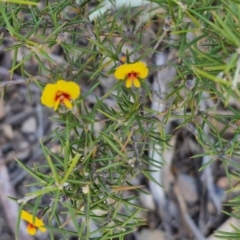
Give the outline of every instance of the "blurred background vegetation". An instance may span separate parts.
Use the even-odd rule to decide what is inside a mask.
[[[16,236],[21,240],[40,239],[120,239],[139,240],[143,239],[168,240],[240,239],[239,219],[240,209],[239,185],[240,181],[239,131],[240,117],[239,109],[240,55],[240,0],[167,0],[143,1],[131,0],[93,1],[87,0],[41,1],[0,0],[0,203],[0,239],[11,240]],[[42,90],[47,83],[54,83],[59,79],[72,80],[81,86],[81,95],[71,111],[61,108],[56,112],[41,105],[40,101]],[[141,88],[126,88],[124,81],[115,80],[114,72],[121,63],[122,56],[126,56],[128,62],[144,61],[150,71],[148,77],[141,81]],[[33,237],[26,234],[25,223],[19,218],[21,208],[42,217],[47,229],[46,233],[39,232]]]

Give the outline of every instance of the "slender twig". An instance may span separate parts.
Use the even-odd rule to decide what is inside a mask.
[[[184,200],[181,192],[178,186],[175,183],[174,188],[175,196],[176,196],[182,215],[182,216],[186,224],[194,235],[195,237],[194,239],[200,240],[204,240],[205,238],[201,232],[197,227],[193,220],[190,216],[188,212],[186,204]]]
[[[151,52],[148,57],[151,58],[152,56],[156,51],[156,50],[166,35],[167,32],[165,30],[159,38],[157,42],[153,48]]]
[[[26,84],[36,80],[41,81],[45,81],[49,78],[48,77],[42,76],[31,76],[33,77],[26,78],[22,78],[9,80],[1,82],[0,83],[0,88],[1,88],[12,85],[21,84]]]
[[[11,80],[2,82],[0,82],[0,88],[1,88],[12,85],[20,84],[25,83],[23,84],[30,82],[30,79],[19,79],[15,80]]]
[[[163,189],[153,181],[150,181],[150,190],[157,204],[158,211],[163,219],[163,224],[166,231],[169,236],[173,235],[171,227],[169,223],[170,221],[170,217],[166,210],[167,202],[166,195]],[[167,91],[168,87],[168,83],[173,79],[175,72],[173,69],[161,69],[155,77],[154,82],[152,87],[154,91],[160,93],[161,95]],[[164,151],[161,145],[154,141],[150,149],[149,153],[149,157],[160,164],[165,161],[169,168],[171,164],[171,158],[164,159]],[[164,172],[163,168],[160,168],[150,164],[151,175],[159,184],[163,185]],[[156,102],[152,101],[151,108],[155,111],[161,113],[167,109],[166,101],[160,102]],[[161,66],[167,64],[167,56],[161,53],[156,60],[156,64]],[[171,123],[170,121],[166,124],[165,131],[167,133],[169,133]],[[174,72],[169,75],[169,70]],[[160,117],[160,121],[163,119]],[[156,130],[157,132],[157,127]]]

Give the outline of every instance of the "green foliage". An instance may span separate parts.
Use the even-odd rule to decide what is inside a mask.
[[[41,142],[46,164],[31,169],[18,162],[36,181],[39,190],[28,194],[37,200],[34,206],[28,205],[34,209],[41,209],[40,200],[44,194],[50,194],[53,200],[44,210],[47,227],[53,240],[53,231],[61,232],[65,240],[69,235],[82,236],[78,239],[89,239],[93,236],[102,236],[98,239],[123,239],[124,235],[133,231],[146,222],[137,215],[143,208],[134,203],[135,196],[124,197],[124,189],[131,189],[130,179],[141,173],[151,181],[155,181],[148,168],[148,164],[160,167],[162,163],[157,163],[147,155],[147,150],[159,143],[166,150],[169,138],[164,129],[170,118],[178,118],[182,120],[179,127],[188,127],[192,122],[196,123],[195,136],[205,152],[202,156],[210,155],[212,160],[202,166],[201,170],[217,159],[221,160],[230,181],[233,175],[228,170],[229,165],[240,166],[230,160],[232,156],[239,156],[238,125],[240,114],[228,104],[231,98],[239,102],[240,38],[239,24],[240,20],[239,1],[223,0],[184,1],[166,0],[150,1],[158,4],[155,8],[163,8],[165,13],[156,15],[163,21],[168,15],[173,19],[170,25],[172,33],[176,40],[166,42],[166,47],[178,49],[179,64],[173,63],[179,75],[171,82],[171,90],[167,98],[173,97],[174,101],[162,118],[161,122],[155,119],[158,113],[145,106],[146,99],[152,99],[152,92],[148,84],[142,82],[143,90],[135,89],[126,89],[122,80],[106,90],[102,97],[98,99],[91,110],[85,103],[87,97],[94,94],[98,86],[114,73],[124,44],[133,44],[132,51],[124,52],[129,59],[137,54],[136,60],[146,60],[152,75],[159,69],[150,57],[158,51],[153,47],[161,40],[165,33],[163,29],[158,30],[154,39],[143,45],[144,28],[153,23],[153,19],[144,20],[146,11],[122,7],[113,11],[108,9],[92,22],[88,18],[101,8],[101,4],[90,10],[89,1],[45,1],[41,4],[33,5],[19,5],[22,1],[0,3],[0,23],[9,33],[3,37],[9,37],[15,43],[6,50],[13,51],[11,74],[18,70],[29,81],[34,80],[42,90],[44,83],[24,67],[33,57],[38,63],[38,76],[47,76],[48,82],[54,82],[58,79],[68,79],[80,84],[87,83],[87,88],[76,102],[76,111],[59,111],[59,117],[51,119],[60,125],[47,138],[61,143],[61,153],[54,153],[47,145],[47,140]],[[205,92],[220,102],[229,114],[217,113],[216,106],[212,106],[201,112],[201,102]],[[57,45],[62,47],[65,64],[57,64],[48,51]],[[74,231],[65,230],[59,214],[69,214],[75,228]],[[217,232],[220,239],[239,239],[240,230],[234,226],[236,233]],[[235,132],[230,145],[223,136],[229,127],[233,127]],[[194,88],[183,93],[189,76],[195,79]],[[236,211],[240,211],[239,197],[229,203]],[[95,220],[99,228],[90,233],[90,220]],[[21,60],[17,59],[21,48],[28,49]],[[51,168],[51,174],[47,175],[42,173],[42,168]],[[116,100],[116,106],[110,107],[107,100]],[[58,227],[52,227],[52,218],[57,219]],[[220,131],[214,122],[221,123],[225,126]],[[124,31],[132,23],[134,32]],[[102,127],[98,133],[95,129],[100,122]],[[60,204],[65,210],[61,213],[57,210]],[[141,191],[140,186],[136,186],[134,191]],[[205,133],[206,126],[211,135]],[[86,45],[80,43],[86,40]],[[150,13],[155,9],[149,9]],[[144,109],[144,115],[140,112]]]

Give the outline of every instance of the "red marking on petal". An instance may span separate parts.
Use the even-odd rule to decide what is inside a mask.
[[[28,228],[34,228],[32,229],[36,228],[33,224],[29,223],[28,224]]]
[[[132,79],[133,80],[138,77],[138,73],[132,71],[131,73],[128,73],[128,78]]]
[[[33,224],[29,223],[28,222],[27,228],[27,232],[31,235],[35,235],[37,230],[35,226]]]
[[[70,95],[66,93],[59,91],[58,91],[55,96],[55,100],[56,102],[59,98],[60,100],[60,102],[63,103],[64,99],[66,99],[71,100]]]

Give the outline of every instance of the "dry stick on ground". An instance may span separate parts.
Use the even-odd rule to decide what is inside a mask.
[[[167,67],[160,70],[157,74],[154,79],[153,87],[153,91],[159,93],[160,97],[156,96],[158,101],[153,101],[151,108],[156,111],[160,113],[165,111],[168,107],[169,101],[166,104],[165,97],[169,89],[168,88],[169,82],[175,77],[176,73],[176,69],[172,67]],[[167,203],[165,193],[163,189],[153,181],[150,181],[150,190],[153,196],[153,197],[157,204],[157,208],[162,218],[164,227],[169,238],[172,234],[172,230],[169,223],[170,221],[170,217],[168,213]],[[170,165],[171,159],[163,159],[163,150],[160,144],[152,143],[153,145],[150,149],[149,153],[149,157],[160,164],[165,161],[166,165]],[[158,183],[162,185],[163,177],[163,169],[154,166],[150,164],[149,168],[152,170],[151,175]],[[156,65],[163,65],[169,60],[167,54],[157,54],[156,59]],[[169,132],[170,123],[168,123],[165,128],[165,132]],[[171,59],[172,58],[172,54],[170,54]],[[156,125],[156,131],[158,129]]]
[[[219,214],[221,210],[221,200],[217,194],[215,190],[213,177],[212,172],[212,166],[208,165],[203,171],[202,177],[201,178],[203,186],[206,186],[207,193],[215,207],[217,214]],[[207,204],[203,200],[200,204],[200,213],[199,217],[198,224],[200,228],[203,233],[207,233],[208,229],[208,222],[206,222],[205,210],[206,206],[203,204]],[[203,93],[202,99],[200,103],[200,107],[201,111],[205,111],[209,107],[213,107],[214,105],[208,93]],[[189,131],[193,133],[198,138],[198,134],[196,128],[192,124],[188,124],[187,126]],[[204,129],[205,134],[206,134],[211,142],[213,142],[213,138],[209,134],[209,128],[207,124],[205,124]],[[208,155],[203,157],[202,164],[203,165],[212,160],[212,156]],[[205,142],[207,146],[207,141],[205,141]]]
[[[25,83],[27,83],[31,80],[27,79],[19,79],[15,80],[11,80],[2,82],[0,82],[0,88],[1,88],[12,85],[20,84]]]
[[[165,98],[168,92],[168,86],[169,82],[173,79],[176,73],[175,69],[173,68],[167,69],[167,68],[160,71],[159,70],[158,76],[154,83],[153,88],[154,91],[159,92],[160,97],[162,101],[158,102],[160,103],[153,102],[152,107],[155,111],[163,112],[167,110],[171,104],[171,102],[166,103]],[[185,203],[181,195],[180,191],[176,186],[174,189],[176,194],[180,209],[185,223],[189,228],[195,236],[197,239],[201,240],[205,239],[201,232],[200,231],[197,227],[187,211],[187,208]],[[159,191],[155,191],[154,193],[153,189],[157,187],[153,185],[155,184],[154,183],[150,183],[150,188],[152,192],[155,199],[159,198],[158,199],[158,202],[164,203],[166,201],[164,192],[160,193]],[[157,172],[159,173],[152,173],[152,175],[155,179],[161,183],[161,180],[158,179],[161,178],[163,173],[163,169]],[[166,61],[167,61],[166,56],[162,55],[159,55],[158,58],[157,64],[163,64],[165,60]],[[161,158],[161,156],[156,156],[159,155],[156,150],[151,152],[153,152],[152,158],[159,161]],[[166,132],[169,132],[169,123],[166,127]],[[162,147],[158,146],[159,151],[161,152],[161,148]],[[164,159],[169,162],[167,163],[170,164],[169,159]],[[149,167],[153,170],[157,170],[151,168],[153,167]],[[164,224],[167,225],[167,223]],[[164,210],[159,210],[162,211]]]
[[[1,191],[0,197],[7,219],[7,220],[12,231],[12,233],[15,233],[16,228],[19,209],[18,204],[14,201],[8,198],[8,196],[10,196],[16,198],[16,195],[11,183],[8,172],[7,167],[4,165],[0,165],[0,193]],[[33,238],[27,234],[26,229],[26,225],[21,221],[20,223],[18,240],[33,240]],[[0,162],[4,161],[0,151]]]
[[[178,205],[180,209],[180,212],[182,216],[184,223],[195,237],[194,239],[200,240],[204,240],[205,238],[199,229],[196,225],[191,217],[188,212],[187,207],[181,192],[177,184],[176,183],[176,179],[174,179],[174,176],[171,171],[171,160],[173,157],[174,152],[169,150],[171,149],[168,149],[167,151],[163,153],[163,158],[168,160],[168,165],[163,167],[162,169],[162,173],[164,181],[163,180],[163,185],[167,192],[171,192],[171,187],[173,183],[173,186],[174,194],[177,200]],[[175,146],[176,141],[176,137],[172,137],[169,143],[170,146]]]
[[[207,193],[210,198],[216,209],[217,214],[219,214],[221,210],[221,200],[217,194],[215,190],[214,181],[212,171],[212,165],[209,165],[204,168],[203,173],[201,179],[203,183],[203,185],[207,185],[206,186]],[[207,93],[203,93],[202,98],[200,102],[200,110],[202,111],[206,111],[206,109],[210,107],[210,108],[214,106],[214,104],[210,97],[211,96]],[[202,232],[206,232],[208,229],[205,227],[209,224],[204,220],[204,216],[200,213],[199,221],[199,225]],[[208,124],[204,124],[204,132],[211,142],[213,142],[213,138],[212,137],[209,133],[209,128]],[[202,164],[203,165],[210,161],[213,157],[208,155],[203,157]],[[203,211],[199,211],[203,213],[205,212]],[[202,203],[201,206],[203,206]]]
[[[198,228],[197,227],[190,215],[189,215],[186,204],[184,200],[181,192],[176,183],[174,186],[174,192],[178,202],[181,212],[183,219],[185,223],[189,228],[194,235],[195,237],[194,239],[200,240],[204,240],[205,238]]]
[[[33,77],[24,79],[24,78],[17,79],[11,80],[0,82],[0,88],[3,88],[7,86],[19,84],[26,84],[35,80],[43,80],[47,79],[47,77],[39,76],[35,76]]]

